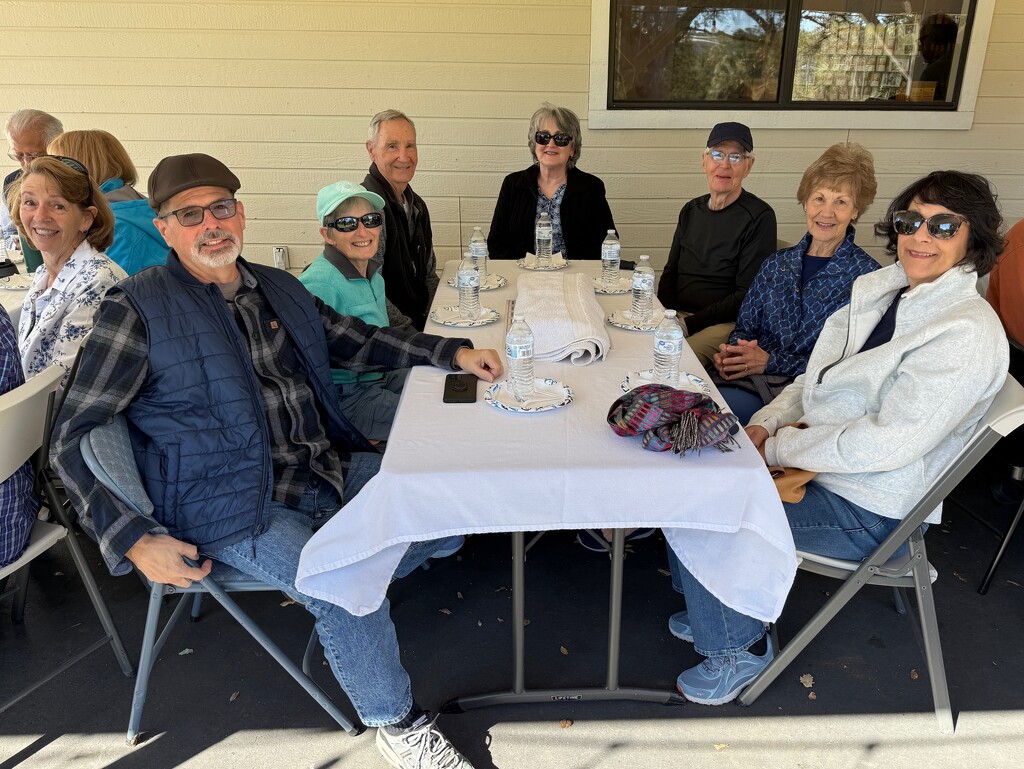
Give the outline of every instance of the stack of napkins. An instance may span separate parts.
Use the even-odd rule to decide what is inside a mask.
[[[592,278],[584,274],[538,273],[520,276],[517,283],[518,292],[515,313],[524,316],[535,337],[534,357],[538,360],[562,360],[567,358],[575,365],[585,365],[604,357],[611,346],[604,323],[603,312],[595,296]]]

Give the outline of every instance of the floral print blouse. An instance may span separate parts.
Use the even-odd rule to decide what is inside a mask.
[[[54,363],[65,369],[64,383],[81,345],[92,329],[94,316],[107,289],[126,276],[124,270],[84,240],[63,266],[51,286],[46,288],[48,274],[44,264],[37,269],[33,284],[24,300],[19,326],[19,348],[26,379],[30,379]]]

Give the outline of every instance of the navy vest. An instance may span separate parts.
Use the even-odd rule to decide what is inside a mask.
[[[272,496],[273,475],[266,417],[248,346],[218,286],[194,279],[171,251],[166,265],[145,270],[111,288],[127,295],[146,326],[149,370],[138,394],[125,413],[130,425],[135,457],[154,507],[154,516],[174,537],[203,546],[225,545],[262,530]],[[311,295],[291,274],[275,269],[246,263],[239,259],[255,276],[274,318],[281,322],[305,368],[330,440],[341,450],[374,450],[338,409],[322,322]]]

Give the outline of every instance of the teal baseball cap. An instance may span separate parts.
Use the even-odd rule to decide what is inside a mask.
[[[361,185],[347,181],[338,181],[322,188],[317,194],[317,216],[321,225],[325,223],[326,217],[330,214],[343,202],[353,197],[360,197],[368,201],[376,210],[383,211],[385,207],[385,200],[379,195],[366,189]]]

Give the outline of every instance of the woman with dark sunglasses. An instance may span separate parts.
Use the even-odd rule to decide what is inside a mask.
[[[1004,381],[1008,366],[1008,345],[998,317],[977,291],[976,280],[991,270],[1002,248],[1001,217],[988,182],[981,176],[953,171],[937,171],[910,185],[897,196],[876,231],[888,239],[888,252],[897,256],[895,264],[857,278],[848,304],[829,317],[815,344],[805,372],[769,404],[754,414],[745,432],[770,465],[797,467],[817,472],[800,503],[784,503],[796,549],[850,560],[862,560],[893,530],[968,441]],[[668,624],[673,635],[692,641],[708,660],[680,675],[677,686],[689,700],[717,705],[735,698],[764,668],[774,653],[762,622],[721,605],[678,561],[672,566],[687,601],[688,611],[673,615]],[[940,522],[941,508],[936,508],[927,522]]]
[[[114,218],[109,205],[85,166],[75,159],[61,156],[44,156],[30,162],[22,175],[8,191],[8,202],[14,222],[22,237],[42,254],[43,263],[37,270],[23,304],[19,325],[19,344],[25,376],[29,379],[55,363],[69,372],[81,345],[92,329],[94,316],[107,289],[126,276],[125,271],[103,253],[113,240]]]
[[[599,259],[601,245],[609,230],[615,227],[602,180],[575,167],[582,151],[582,133],[578,117],[571,110],[545,103],[532,116],[528,134],[528,145],[533,162],[529,168],[509,175],[504,179],[497,201],[488,236],[489,257],[493,259],[519,259],[534,250],[535,225],[542,213],[547,213],[553,224],[553,253],[560,252],[565,259]]]
[[[389,307],[385,295],[385,283],[380,271],[380,261],[384,252],[383,231],[385,202],[382,197],[354,182],[340,181],[322,188],[317,195],[317,214],[324,243],[323,252],[304,270],[299,279],[312,294],[341,314],[357,317],[367,323],[380,327],[395,325],[411,327],[411,321],[398,313],[394,325],[389,319]],[[332,377],[338,392],[340,408],[347,418],[373,443],[387,441],[408,370],[360,373],[332,368]]]

